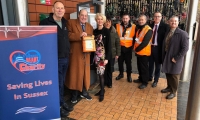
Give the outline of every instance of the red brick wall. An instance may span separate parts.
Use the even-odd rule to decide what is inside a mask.
[[[30,25],[38,25],[40,20],[39,19],[39,15],[40,13],[49,14],[51,11],[52,13],[52,7],[53,3],[57,0],[51,0],[51,5],[45,5],[40,3],[40,0],[28,0],[28,9],[29,15]],[[70,13],[76,12],[76,5],[80,3],[90,1],[88,0],[58,0],[61,1],[64,3],[66,12],[65,13],[64,17],[67,19],[69,19]],[[90,10],[93,14],[94,10],[94,7],[90,7]]]

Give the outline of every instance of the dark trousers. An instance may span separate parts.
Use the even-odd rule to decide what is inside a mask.
[[[124,70],[123,64],[125,60],[126,66],[127,71],[126,69],[126,71],[128,76],[131,75],[132,71],[132,66],[131,62],[132,58],[132,50],[130,51],[123,53],[125,52],[121,52],[121,54],[118,59],[118,65],[120,74],[123,74]]]
[[[104,74],[104,81],[105,79],[104,83],[105,81],[105,85],[110,86],[112,86],[112,74],[114,70],[114,66],[115,58],[114,58],[110,60],[108,60],[108,64],[106,66]]]
[[[60,104],[61,106],[65,103],[64,98],[64,86],[66,74],[69,62],[69,58],[59,58],[58,61],[58,69],[59,83],[59,93],[60,97],[59,95],[60,99]]]
[[[141,80],[142,84],[147,85],[148,83],[149,76],[149,72],[148,69],[149,71],[148,60],[149,56],[137,56],[137,64],[139,75],[139,80]]]
[[[159,76],[160,78],[160,73],[161,65],[158,60],[159,60],[158,55],[159,54],[158,47],[156,46],[152,46],[151,48],[152,52],[150,57],[149,58],[149,79],[153,79],[154,76],[154,81],[154,82],[158,82]],[[155,72],[154,69],[154,64],[155,66]],[[153,74],[154,71],[154,75]]]
[[[175,94],[177,91],[180,77],[180,74],[170,74],[166,73],[167,83],[167,88],[171,89],[173,91],[171,92]]]

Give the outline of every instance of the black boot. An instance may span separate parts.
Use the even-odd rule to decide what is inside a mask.
[[[127,75],[127,81],[131,83],[132,81],[131,75]]]
[[[116,78],[116,80],[119,80],[124,77],[124,75],[120,73]]]
[[[105,89],[101,90],[100,91],[99,102],[101,102],[105,99],[104,98]]]

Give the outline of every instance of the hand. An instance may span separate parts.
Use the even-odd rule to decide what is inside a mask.
[[[108,60],[104,60],[104,64],[105,66],[108,62]]]
[[[83,37],[87,36],[87,33],[86,32],[82,32],[81,36],[79,37]]]
[[[176,63],[176,61],[173,57],[172,60],[172,62]]]
[[[119,57],[120,56],[115,56],[115,59],[118,59]]]

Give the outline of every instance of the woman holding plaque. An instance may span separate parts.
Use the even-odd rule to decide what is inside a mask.
[[[106,21],[106,17],[102,14],[101,13],[97,13],[95,17],[95,19],[97,23],[97,29],[94,30],[95,39],[96,45],[96,50],[94,54],[94,61],[96,65],[97,74],[99,78],[100,82],[100,88],[101,88],[99,92],[95,94],[95,96],[99,96],[99,100],[100,102],[104,100],[104,95],[105,91],[104,86],[104,71],[105,73],[107,69],[105,69],[107,64],[108,64],[108,60],[110,60],[112,58],[111,51],[110,47],[111,49],[110,33],[108,29],[103,26]]]

